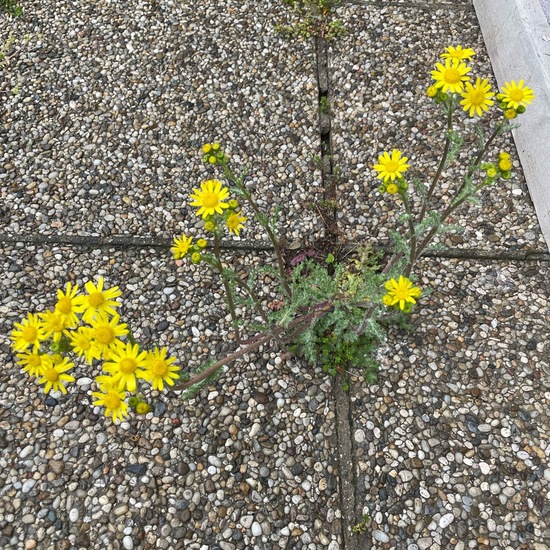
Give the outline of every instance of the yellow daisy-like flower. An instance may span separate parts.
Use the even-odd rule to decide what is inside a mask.
[[[469,76],[467,75],[472,69],[458,59],[445,59],[445,66],[441,63],[436,63],[436,69],[431,72],[436,87],[441,88],[444,93],[448,92],[453,93],[457,92],[461,93],[464,87],[464,82],[469,81]]]
[[[470,59],[475,55],[475,51],[470,48],[464,48],[460,45],[455,46],[457,47],[451,46],[447,47],[444,53],[440,55],[444,59],[455,59],[461,61]]]
[[[103,391],[119,391],[119,382],[116,378],[112,376],[103,375],[99,375],[95,377],[95,381],[99,388]]]
[[[16,354],[17,362],[23,369],[26,372],[30,375],[35,377],[42,376],[46,369],[48,362],[43,359],[49,356],[39,354],[34,352],[26,352],[28,351],[18,354]]]
[[[171,250],[175,259],[178,260],[184,258],[187,254],[191,246],[193,236],[187,237],[184,234],[180,237],[174,239],[173,243]]]
[[[514,109],[507,109],[504,111],[504,115],[506,119],[511,120],[517,117],[517,111]]]
[[[25,351],[29,346],[33,346],[33,350],[36,351],[39,349],[41,341],[45,340],[47,337],[42,324],[38,315],[34,314],[28,314],[27,318],[23,319],[20,323],[14,323],[14,328],[10,335],[10,339],[13,341],[12,346],[15,351]]]
[[[120,303],[115,299],[123,295],[117,285],[107,290],[103,288],[104,282],[103,277],[99,277],[97,285],[90,281],[85,284],[85,289],[87,293],[84,297],[84,304],[85,310],[82,316],[83,320],[89,323],[99,314],[111,316],[116,315],[116,308],[120,307]]]
[[[386,182],[389,180],[394,180],[397,178],[401,178],[403,173],[405,173],[410,166],[407,164],[408,158],[402,156],[401,150],[393,149],[391,155],[387,152],[385,152],[378,157],[379,164],[374,165],[374,169],[378,172],[377,178],[381,178]]]
[[[204,154],[208,154],[212,149],[212,148],[211,144],[207,143],[203,145],[202,150]]]
[[[68,326],[67,316],[58,313],[54,311],[47,311],[39,314],[39,315],[42,320],[42,325],[46,334],[46,337],[51,337],[54,342],[59,342],[63,333]]]
[[[124,417],[128,415],[128,405],[124,400],[126,396],[125,392],[113,389],[102,392],[92,392],[92,396],[97,399],[92,403],[97,406],[101,406],[105,407],[105,416],[107,417],[111,416],[114,422],[119,419],[122,421]]]
[[[489,110],[487,109],[495,103],[491,98],[495,95],[491,90],[488,80],[477,77],[475,85],[473,85],[469,82],[465,83],[465,88],[461,95],[463,99],[460,103],[463,107],[463,111],[469,111],[469,116],[472,117],[476,114],[480,117],[484,111]]]
[[[131,392],[136,391],[136,378],[144,378],[144,369],[147,352],[140,352],[138,344],[127,343],[123,346],[119,346],[118,349],[112,351],[109,361],[104,364],[104,370],[112,375],[118,382],[120,391],[126,389]]]
[[[498,174],[496,169],[494,168],[488,168],[486,172],[487,177],[491,178],[495,178]]]
[[[62,358],[64,359],[56,365],[50,357],[48,365],[48,359],[43,359],[46,363],[44,371],[41,378],[38,381],[39,384],[45,384],[44,391],[47,395],[52,389],[55,391],[60,391],[65,394],[68,392],[63,382],[75,382],[75,377],[64,373],[70,369],[75,365],[66,358]]]
[[[126,323],[120,323],[119,325],[120,317],[117,313],[111,319],[105,314],[100,312],[91,322],[91,334],[100,351],[104,354],[107,349],[116,345],[120,342],[118,337],[127,335],[129,332]]]
[[[174,380],[179,379],[179,368],[172,364],[177,359],[173,357],[166,358],[167,352],[166,348],[156,348],[152,351],[147,353],[145,364],[145,371],[144,378],[152,384],[153,389],[163,391],[165,383],[169,385],[174,385]]]
[[[226,225],[230,232],[232,232],[239,237],[240,230],[244,228],[244,223],[249,219],[243,216],[242,216],[237,212],[233,212],[227,217],[226,221]]]
[[[67,326],[72,327],[79,323],[78,314],[83,312],[85,308],[84,301],[84,297],[80,295],[77,296],[78,290],[78,285],[72,286],[71,282],[67,282],[65,293],[60,289],[57,290],[57,296],[58,300],[55,306],[55,311],[56,313],[65,317]]]
[[[497,95],[497,99],[507,104],[508,108],[512,108],[517,110],[520,106],[525,107],[532,102],[535,96],[532,89],[524,85],[524,80],[520,80],[517,84],[516,81],[506,82],[502,89],[501,93]]]
[[[193,188],[194,193],[189,196],[194,200],[190,204],[191,206],[198,207],[197,215],[202,216],[204,220],[209,216],[216,214],[214,213],[222,214],[224,209],[229,207],[227,203],[223,202],[229,195],[229,191],[226,187],[222,187],[222,183],[217,180],[209,180],[201,183],[201,189]]]
[[[438,89],[436,86],[432,85],[427,88],[426,93],[428,97],[433,98],[438,95]]]
[[[91,365],[94,359],[99,359],[101,356],[101,350],[94,340],[93,337],[92,329],[88,327],[79,327],[77,331],[69,331],[66,333],[70,340],[71,346],[73,350],[77,355],[85,357],[86,361]]]
[[[416,302],[415,298],[420,297],[422,293],[421,289],[417,287],[413,287],[412,281],[410,279],[400,276],[398,281],[392,278],[385,283],[385,288],[388,292],[383,299],[384,304],[391,307],[398,304],[399,309],[403,310],[408,309],[406,304],[415,304]]]

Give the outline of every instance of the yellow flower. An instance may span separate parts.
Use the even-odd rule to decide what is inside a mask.
[[[83,312],[85,308],[83,296],[77,296],[78,289],[78,285],[72,286],[71,282],[68,282],[66,286],[66,291],[64,292],[60,289],[57,290],[57,294],[58,300],[55,307],[55,311],[56,313],[65,317],[67,327],[71,327],[77,325],[79,321],[77,314]]]
[[[441,88],[443,92],[448,92],[453,93],[462,91],[464,87],[464,82],[469,80],[467,74],[472,69],[457,59],[451,59],[449,58],[445,60],[445,66],[441,63],[436,63],[436,69],[431,72],[436,87]]]
[[[198,239],[196,244],[200,248],[198,249],[203,249],[207,247],[208,243],[205,239]]]
[[[483,111],[487,111],[489,107],[495,103],[491,98],[495,95],[491,90],[490,85],[487,79],[482,80],[478,77],[474,86],[469,81],[465,85],[465,89],[461,94],[463,99],[460,103],[463,107],[463,111],[469,111],[469,116],[473,117],[474,113],[481,117]]]
[[[215,151],[219,151],[221,148],[221,144],[216,142],[212,144],[212,149]]]
[[[407,303],[414,304],[416,303],[415,297],[416,298],[420,297],[422,292],[420,288],[412,286],[412,282],[410,279],[400,276],[398,281],[392,278],[385,283],[385,288],[388,292],[383,299],[383,303],[388,306],[398,305],[399,309],[403,310],[407,309]]]
[[[244,228],[244,223],[249,219],[236,212],[232,212],[227,218],[226,221],[226,225],[230,232],[232,232],[239,237],[240,230]]]
[[[33,346],[33,350],[36,351],[39,349],[41,341],[45,340],[47,337],[38,315],[34,314],[28,314],[27,318],[23,319],[20,323],[14,323],[14,328],[10,335],[10,339],[13,341],[12,346],[15,351],[25,351],[29,346]]]
[[[460,45],[455,46],[457,47],[450,46],[446,48],[444,53],[440,55],[444,59],[455,59],[461,61],[470,59],[475,55],[475,51],[470,48],[464,48]]]
[[[102,314],[112,316],[116,315],[116,308],[120,307],[120,303],[114,299],[121,297],[122,293],[117,286],[107,289],[103,289],[104,281],[103,277],[98,278],[97,286],[90,281],[85,284],[85,289],[87,293],[84,297],[85,310],[82,317],[85,322],[90,323],[98,314]]]
[[[202,150],[204,154],[208,154],[211,150],[212,148],[211,144],[208,143],[203,145]]]
[[[167,348],[156,348],[152,351],[147,353],[145,364],[145,371],[144,378],[152,384],[153,389],[162,391],[165,383],[169,385],[174,385],[174,380],[179,379],[179,369],[176,365],[172,365],[176,359],[175,357],[166,358]]]
[[[175,259],[177,260],[181,259],[186,256],[189,250],[193,237],[187,237],[183,235],[180,237],[174,239],[174,243],[171,250]]]
[[[119,323],[120,319],[120,315],[115,314],[110,320],[106,314],[99,314],[90,322],[92,330],[91,333],[94,340],[102,353],[119,343],[118,337],[121,336],[127,335],[129,332],[125,323]]]
[[[105,391],[119,391],[119,381],[112,376],[103,375],[99,375],[95,377],[95,381],[100,389],[100,390]]]
[[[62,362],[55,364],[50,357],[49,361],[46,359],[45,369],[41,377],[38,381],[39,384],[45,384],[44,390],[46,394],[52,389],[55,391],[60,391],[66,395],[67,391],[63,383],[66,382],[74,382],[75,378],[64,373],[70,369],[75,365],[64,358]]]
[[[397,193],[399,189],[397,185],[393,183],[391,183],[387,185],[386,190],[388,193],[392,195]]]
[[[497,99],[507,104],[508,107],[516,110],[521,106],[525,107],[532,102],[535,96],[533,90],[524,85],[524,80],[520,80],[517,84],[516,81],[506,82],[502,89],[501,93],[497,95]]]
[[[124,400],[126,396],[125,392],[112,389],[104,392],[92,392],[93,397],[98,398],[92,404],[105,407],[105,417],[112,416],[113,422],[120,418],[121,422],[128,413],[128,406]]]
[[[385,152],[378,157],[379,164],[374,165],[374,169],[378,172],[377,178],[382,178],[386,182],[389,180],[394,180],[397,178],[401,178],[403,173],[409,168],[409,164],[407,164],[408,158],[402,156],[401,150],[393,149],[391,155],[387,152]]]
[[[208,162],[211,164],[216,164],[217,160],[215,156],[209,156],[208,158]]]
[[[127,343],[123,346],[119,346],[118,349],[112,351],[109,361],[104,364],[104,370],[112,375],[118,381],[120,391],[125,389],[131,392],[136,391],[136,378],[143,378],[144,372],[145,360],[147,356],[146,352],[140,352],[138,344]]]
[[[79,327],[77,331],[68,331],[67,334],[70,340],[71,346],[73,350],[77,355],[85,357],[86,361],[90,364],[92,364],[94,359],[98,359],[101,357],[101,353],[100,349],[93,339],[92,329],[88,327]]]
[[[498,174],[496,169],[494,168],[488,168],[486,172],[487,177],[491,178],[495,178],[497,175]]]
[[[212,221],[206,221],[204,225],[204,229],[207,231],[212,232],[216,229],[216,224]]]
[[[513,119],[517,117],[517,113],[516,110],[512,109],[506,109],[504,113],[505,118],[509,120]]]
[[[44,355],[41,355],[34,352],[28,352],[26,351],[22,353],[16,354],[17,362],[23,369],[26,372],[30,375],[35,377],[42,376],[46,369],[47,359],[46,361],[42,360],[48,356]]]
[[[512,163],[509,158],[503,158],[498,162],[499,169],[503,171],[507,171],[511,170],[512,166]]]
[[[191,259],[192,263],[196,264],[200,263],[200,262],[202,258],[201,254],[199,252],[195,252],[191,255]]]
[[[67,316],[59,314],[54,311],[48,311],[39,314],[42,320],[42,325],[46,334],[46,337],[52,337],[53,341],[57,342],[60,340],[63,333],[68,327],[67,320]]]
[[[190,204],[195,207],[199,207],[197,214],[205,219],[209,216],[216,214],[214,213],[222,214],[224,209],[228,208],[228,204],[223,202],[229,195],[229,190],[225,187],[222,188],[222,183],[217,180],[209,180],[201,183],[201,189],[193,188],[194,194],[189,195],[193,200]]]
[[[503,152],[499,153],[499,159],[510,159],[510,154],[506,152]]]

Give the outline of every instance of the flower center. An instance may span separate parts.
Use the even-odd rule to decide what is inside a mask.
[[[32,367],[38,367],[40,366],[42,361],[41,360],[40,356],[35,355],[31,355],[27,357],[27,363]]]
[[[88,338],[84,337],[80,339],[79,346],[82,350],[89,350],[91,346],[91,342]]]
[[[208,192],[204,194],[202,198],[202,202],[205,207],[210,208],[215,207],[218,203],[218,195],[215,193],[208,193]]]
[[[59,299],[57,306],[58,311],[63,314],[67,314],[71,312],[72,308],[72,302],[70,298],[66,297],[63,297]]]
[[[95,329],[95,337],[98,343],[103,344],[108,344],[113,342],[115,336],[114,332],[112,328],[108,326],[101,326]]]
[[[461,81],[461,75],[459,71],[455,68],[450,68],[446,70],[445,75],[445,81],[451,84],[455,84]]]
[[[154,360],[151,365],[150,370],[152,374],[156,377],[164,377],[168,371],[168,368],[165,362],[166,361],[158,360]]]
[[[117,393],[113,392],[107,392],[106,396],[104,398],[104,403],[106,408],[108,409],[115,410],[119,408],[121,403],[121,399],[119,395]]]
[[[119,371],[124,374],[130,374],[134,372],[137,367],[137,362],[132,358],[123,358],[119,363]]]
[[[28,342],[32,342],[36,340],[37,339],[38,331],[36,327],[34,326],[27,326],[23,328],[22,333],[22,338]]]
[[[473,105],[481,105],[484,103],[485,97],[485,92],[481,90],[474,90],[470,95],[470,103]]]
[[[401,285],[400,287],[399,285],[395,288],[394,293],[395,297],[401,300],[407,299],[410,295],[410,290],[406,287]]]
[[[386,162],[385,166],[386,172],[390,173],[394,173],[398,171],[399,169],[399,165],[398,161],[390,160]]]
[[[523,90],[519,89],[514,89],[509,92],[509,97],[514,101],[518,102],[523,100],[524,98],[524,94]]]
[[[44,374],[44,378],[48,381],[51,382],[55,382],[59,380],[59,373],[53,368],[48,368]]]
[[[104,303],[105,300],[103,294],[100,292],[92,292],[88,297],[88,301],[91,306],[96,308],[100,306]]]

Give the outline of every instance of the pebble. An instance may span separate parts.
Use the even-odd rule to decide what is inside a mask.
[[[125,550],[133,550],[134,546],[134,544],[133,540],[131,536],[124,536],[122,540],[123,546]]]
[[[384,532],[379,530],[374,530],[372,533],[372,537],[377,541],[379,542],[386,543],[390,541],[390,539],[388,535]]]
[[[439,526],[443,529],[449,526],[454,520],[454,516],[452,513],[448,513],[441,516],[441,517],[439,521]]]

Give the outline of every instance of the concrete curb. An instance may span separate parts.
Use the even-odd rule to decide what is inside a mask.
[[[521,127],[512,132],[529,189],[546,243],[550,248],[550,48],[550,26],[541,5],[540,0],[473,0],[474,6],[498,84],[502,87],[507,81],[524,79],[527,85],[535,91],[535,100],[520,119]]]

